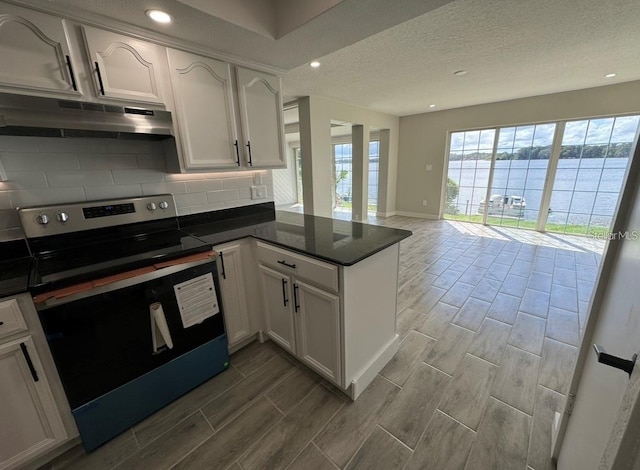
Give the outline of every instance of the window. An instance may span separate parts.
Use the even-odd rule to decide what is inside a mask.
[[[346,143],[342,144],[332,144],[334,159],[334,172],[335,178],[334,183],[335,187],[334,206],[334,211],[345,212],[350,212],[352,207],[352,194],[353,190],[352,183],[352,143]]]
[[[575,121],[455,132],[450,135],[448,168],[443,205],[444,218],[531,229],[542,228],[547,231],[585,235],[604,232],[610,228],[631,155],[632,146],[640,124],[640,115]],[[555,137],[559,143],[554,146]]]
[[[378,140],[372,140],[369,144],[369,170],[368,193],[368,211],[374,213],[377,211],[378,201],[379,173],[379,146],[380,144]]]

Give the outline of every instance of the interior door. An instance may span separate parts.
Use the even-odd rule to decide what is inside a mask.
[[[608,353],[628,359],[640,351],[640,290],[638,286],[638,273],[640,269],[640,192],[638,188],[640,181],[640,150],[636,141],[636,147],[612,232],[615,237],[610,239],[592,300],[592,304],[569,393],[576,396],[571,416],[563,413],[553,454],[558,456],[558,470],[611,468],[610,463],[616,456],[611,451],[625,434],[630,410],[621,407],[625,393],[638,396],[638,389],[629,389],[629,376],[623,371],[598,363],[593,348],[594,343],[606,348]],[[606,463],[600,466],[601,460],[606,453]]]

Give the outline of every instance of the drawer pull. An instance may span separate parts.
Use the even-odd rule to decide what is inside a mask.
[[[20,343],[20,346],[30,371],[33,378],[34,382],[38,382],[39,378],[36,371],[28,351],[25,343]]]
[[[282,287],[283,299],[283,303],[284,307],[286,307],[288,303],[288,299],[286,293],[287,280],[283,279],[282,280]]]
[[[294,264],[290,264],[288,263],[284,260],[278,260],[277,263],[288,267],[294,269],[296,268],[296,265]]]

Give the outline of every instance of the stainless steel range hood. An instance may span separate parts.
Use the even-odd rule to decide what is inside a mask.
[[[83,102],[0,93],[0,135],[38,136],[45,137],[88,137],[157,140],[172,137],[173,129],[170,112],[144,109],[139,107]]]

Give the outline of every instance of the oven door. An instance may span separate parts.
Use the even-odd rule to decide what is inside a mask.
[[[166,268],[60,299],[51,299],[36,305],[48,341],[72,410],[76,410],[100,397],[180,358],[217,338],[224,337],[224,349],[226,344],[221,302],[209,312],[197,299],[198,295],[210,296],[204,291],[214,289],[216,299],[220,299],[215,262],[209,260]],[[196,288],[181,296],[175,287],[188,288],[191,280],[200,284],[200,291]],[[167,387],[174,387],[171,376],[166,376]],[[187,384],[183,393],[199,384]],[[228,355],[220,359],[228,367]],[[213,286],[206,281],[213,277]],[[174,381],[187,380],[176,376]],[[190,319],[195,313],[196,319]]]

